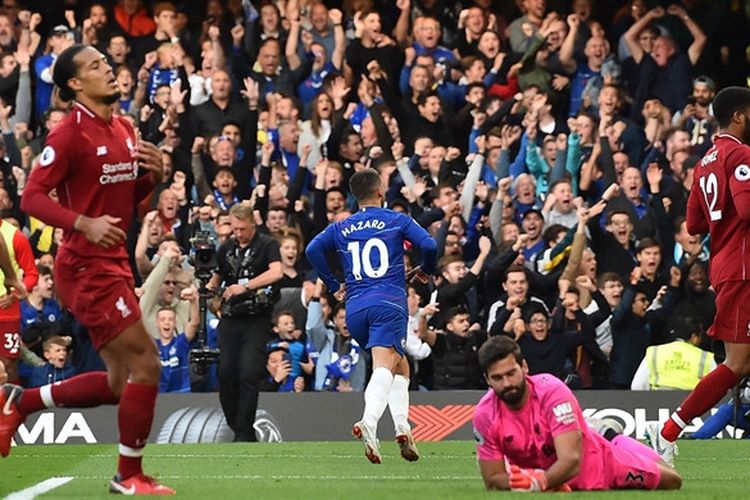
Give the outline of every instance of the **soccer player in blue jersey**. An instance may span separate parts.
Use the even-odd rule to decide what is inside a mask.
[[[437,246],[435,240],[409,216],[384,208],[385,188],[378,173],[372,169],[366,169],[354,174],[350,180],[350,190],[358,202],[359,211],[346,219],[330,225],[310,242],[306,250],[307,257],[329,290],[340,300],[346,299],[346,324],[353,338],[361,345],[371,350],[373,367],[372,376],[365,390],[365,406],[362,420],[354,424],[352,434],[363,441],[367,458],[373,463],[381,463],[381,457],[376,433],[378,422],[387,405],[390,409],[402,457],[413,462],[420,457],[411,434],[408,419],[409,397],[409,366],[404,352],[406,340],[408,316],[403,244],[406,239],[421,251],[423,265],[414,269],[407,278],[426,281],[435,269]],[[345,284],[340,284],[329,268],[326,259],[326,251],[337,251],[344,264]]]

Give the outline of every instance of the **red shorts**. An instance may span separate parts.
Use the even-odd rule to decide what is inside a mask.
[[[121,259],[83,258],[63,249],[58,252],[54,268],[55,280],[63,306],[69,308],[77,319],[87,328],[93,344],[97,351],[134,323],[142,318],[138,300],[134,292],[134,282],[128,260]]]
[[[750,281],[727,281],[719,284],[715,287],[716,295],[716,313],[713,324],[707,331],[708,335],[715,339],[737,343],[750,343]]]
[[[658,463],[648,456],[648,449],[642,454],[618,446],[610,446],[611,456],[609,463],[609,470],[604,473],[608,475],[609,490],[624,489],[647,489],[652,490],[658,487],[661,477],[661,472]]]

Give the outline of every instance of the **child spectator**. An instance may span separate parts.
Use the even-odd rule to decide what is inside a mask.
[[[294,317],[290,311],[281,311],[276,315],[273,330],[277,337],[273,343],[286,348],[291,365],[290,380],[293,382],[299,376],[305,377],[313,373],[314,368],[314,364],[308,357],[305,342],[301,340],[302,335],[302,331],[296,328]]]
[[[38,265],[39,277],[37,283],[30,292],[27,299],[23,300],[20,305],[21,310],[22,330],[30,324],[37,322],[54,322],[59,321],[62,315],[62,310],[60,306],[54,298],[54,281],[52,271],[49,267],[42,265]]]
[[[47,361],[44,365],[34,368],[29,383],[29,387],[39,387],[61,381],[71,377],[76,374],[76,370],[68,361],[68,347],[71,342],[71,337],[53,336],[43,342],[44,356]]]
[[[159,388],[159,392],[191,392],[189,367],[190,361],[190,344],[194,338],[199,327],[198,295],[193,289],[189,296],[191,307],[191,318],[183,333],[178,333],[176,327],[176,313],[171,307],[162,307],[157,311],[156,320],[159,337],[155,342],[159,350],[162,367]]]
[[[304,391],[305,384],[303,376],[291,377],[292,367],[289,354],[285,347],[281,344],[275,343],[270,343],[268,347],[269,351],[267,359],[266,370],[266,377],[260,382],[260,390],[264,392],[300,392]]]

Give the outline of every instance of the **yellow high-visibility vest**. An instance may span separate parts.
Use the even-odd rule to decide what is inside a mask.
[[[712,365],[709,352],[703,350],[685,341],[678,340],[667,344],[649,347],[646,352],[646,357],[649,367],[649,384],[651,389],[677,389],[690,390],[694,388],[700,380],[710,369]]]

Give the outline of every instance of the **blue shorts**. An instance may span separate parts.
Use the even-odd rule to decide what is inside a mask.
[[[408,321],[408,317],[405,311],[398,308],[381,305],[364,308],[354,312],[346,314],[346,323],[351,335],[360,345],[369,349],[373,347],[393,347],[401,356],[405,354],[406,337]]]

